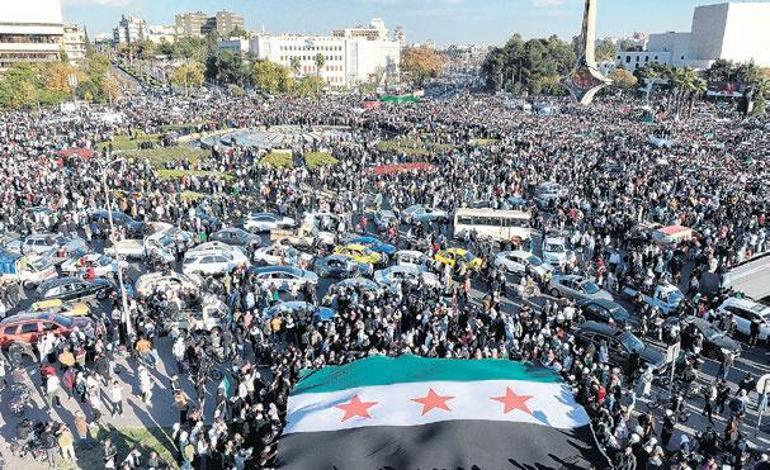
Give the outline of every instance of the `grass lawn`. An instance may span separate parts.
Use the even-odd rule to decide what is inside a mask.
[[[131,449],[137,447],[145,459],[153,449],[172,468],[178,468],[176,460],[176,451],[171,434],[171,428],[109,428],[101,429],[96,442],[92,442],[90,448],[83,448],[76,445],[76,454],[78,458],[78,466],[66,461],[59,467],[67,470],[80,468],[90,470],[104,468],[103,454],[102,449],[104,440],[109,437],[117,449],[116,467],[118,467]]]
[[[112,142],[113,146],[113,150],[117,151],[138,150],[138,143],[150,141],[156,143],[158,142],[159,134],[147,134],[139,132],[139,138],[133,139],[126,135],[115,135]],[[106,150],[109,144],[107,141],[102,143],[98,144],[97,148],[102,151]]]
[[[488,146],[498,144],[500,141],[500,139],[494,138],[477,138],[479,139],[474,139],[470,140],[470,144],[474,146]]]
[[[338,163],[338,159],[337,159],[332,156],[327,152],[309,152],[304,155],[305,163],[307,167],[311,168],[315,168],[319,167],[324,166],[334,165]]]
[[[170,179],[181,178],[189,176],[207,177],[205,176],[219,177],[228,180],[232,179],[232,175],[228,173],[216,171],[190,170],[174,169],[160,169],[155,171],[159,179]]]
[[[176,161],[183,159],[188,161],[194,163],[210,155],[209,151],[201,149],[190,148],[185,146],[175,146],[171,147],[158,147],[153,149],[128,151],[121,154],[127,158],[140,159],[138,160],[148,159],[152,167],[158,170],[164,169],[166,163]]]
[[[398,153],[417,158],[434,156],[437,153],[448,151],[452,149],[452,145],[423,141],[410,137],[408,138],[382,141],[377,144],[377,148],[382,151]]]
[[[206,197],[206,194],[201,193],[192,191],[183,191],[183,192],[179,194],[179,196],[180,200],[185,201],[197,201]]]
[[[293,156],[291,152],[283,151],[272,151],[266,155],[260,160],[260,164],[277,168],[293,168]]]

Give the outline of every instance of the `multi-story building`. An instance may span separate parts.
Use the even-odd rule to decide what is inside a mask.
[[[113,30],[113,43],[117,45],[138,43],[147,39],[148,31],[147,24],[145,20],[137,17],[122,15],[121,19],[118,24]]]
[[[331,36],[301,35],[283,35],[279,36],[259,35],[249,41],[249,50],[260,59],[267,60],[289,67],[297,76],[318,75],[331,87],[348,87],[363,83],[371,82],[382,83],[386,81],[394,82],[399,79],[399,68],[401,47],[398,41],[389,39],[384,24],[373,21],[374,28],[370,28],[368,33],[363,31],[367,28],[355,28],[336,30]],[[318,71],[316,58],[320,53],[324,58],[322,69]],[[372,33],[376,28],[377,34]]]
[[[691,32],[670,32],[650,35],[647,47],[642,52],[619,52],[614,64],[632,71],[648,63],[659,63],[677,66],[687,66],[699,69],[707,68],[716,60],[723,59],[739,62],[751,61],[762,67],[770,67],[770,35],[767,30],[770,23],[770,3],[750,2],[729,2],[720,4],[701,6],[694,9]]]
[[[236,29],[243,31],[245,30],[245,21],[244,17],[235,13],[225,10],[216,12],[214,16],[209,16],[205,13],[200,11],[194,12],[189,12],[176,15],[176,26],[180,34],[198,37],[206,35],[213,31],[222,36],[226,36]]]
[[[67,24],[63,26],[63,34],[61,46],[68,60],[71,65],[78,65],[85,61],[87,49],[87,35],[85,29],[76,24]]]
[[[155,43],[159,43],[163,42],[174,43],[178,34],[178,30],[176,26],[156,25],[152,25],[148,27],[146,38],[147,39]]]
[[[199,11],[195,12],[188,12],[176,15],[175,20],[176,27],[180,34],[184,35],[197,37],[202,35],[202,31],[208,17],[204,12]]]
[[[60,0],[38,0],[34,2],[14,1],[3,2],[0,18],[0,73],[17,62],[24,61],[38,62],[59,60],[64,29],[62,18]]]
[[[379,18],[373,18],[368,27],[360,26],[349,28],[339,29],[332,32],[332,37],[351,38],[363,38],[369,40],[380,40],[388,38],[388,31],[383,20]]]

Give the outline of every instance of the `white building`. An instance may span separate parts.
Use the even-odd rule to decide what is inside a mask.
[[[349,87],[368,82],[384,83],[398,81],[401,47],[398,41],[389,38],[387,30],[381,20],[373,20],[369,28],[360,27],[337,30],[330,36],[290,35],[273,36],[267,35],[260,35],[249,40],[249,51],[255,54],[259,59],[271,61],[294,69],[293,64],[299,65],[296,71],[299,76],[316,75],[316,58],[320,53],[324,58],[324,65],[319,74],[331,87]],[[242,47],[243,43],[237,44],[229,43],[223,47]]]
[[[137,17],[122,15],[121,19],[118,24],[113,30],[113,41],[114,45],[131,44],[140,42],[147,39],[148,31],[147,24],[145,20]]]
[[[64,29],[62,18],[60,0],[14,0],[4,1],[0,7],[0,71],[3,71],[13,64],[20,61],[30,61],[34,62],[59,60]]]
[[[218,41],[218,48],[223,51],[229,52],[235,54],[244,54],[249,52],[251,46],[252,40],[244,38],[232,38],[228,39],[225,39]]]
[[[163,42],[174,43],[178,34],[178,30],[176,26],[152,25],[147,28],[146,38],[154,43],[159,43]]]
[[[718,4],[696,7],[693,16],[691,32],[670,32],[659,34],[651,34],[646,50],[641,52],[619,52],[614,65],[633,71],[647,63],[655,62],[677,66],[687,66],[699,69],[707,68],[718,59],[724,59],[736,62],[745,62],[752,61],[760,67],[770,67],[770,3],[750,2],[731,2]]]
[[[70,64],[75,66],[80,64],[86,59],[87,37],[85,29],[76,24],[68,24],[63,26],[63,34],[61,46],[65,53]]]

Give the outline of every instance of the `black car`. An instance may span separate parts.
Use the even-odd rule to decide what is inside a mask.
[[[354,277],[359,274],[369,274],[362,266],[348,257],[340,255],[331,255],[316,260],[314,268],[316,273],[321,277],[344,279]]]
[[[598,349],[603,341],[607,343],[610,365],[624,367],[632,352],[637,352],[642,366],[651,365],[658,374],[666,369],[666,357],[664,352],[649,346],[630,332],[619,329],[611,325],[594,321],[587,321],[581,325],[575,334],[580,343],[585,344],[592,343]]]
[[[616,323],[620,325],[624,325],[630,320],[630,314],[624,307],[615,302],[604,299],[584,299],[577,302],[578,307],[580,308],[586,320],[593,320],[606,323],[611,319]]]
[[[37,295],[42,299],[59,299],[66,301],[80,300],[95,297],[101,299],[106,298],[115,288],[115,284],[110,280],[99,278],[89,281],[83,279],[72,277],[66,277],[43,282],[37,289]]]
[[[702,353],[705,357],[721,360],[728,351],[736,357],[740,356],[742,349],[740,343],[727,335],[725,331],[721,330],[705,319],[689,316],[681,321],[681,344],[683,349],[687,350],[691,350],[695,339],[695,331],[699,332],[703,336]]]
[[[129,237],[136,237],[141,238],[143,234],[144,224],[140,222],[136,221],[126,214],[120,211],[111,211],[113,224],[117,227],[124,227],[126,230]],[[110,214],[108,210],[96,210],[91,215],[91,221],[96,223],[103,232],[109,230],[110,224],[109,218]]]
[[[211,234],[209,238],[210,241],[218,241],[233,246],[238,246],[247,249],[257,248],[261,246],[261,239],[259,236],[245,230],[238,228],[225,228]]]

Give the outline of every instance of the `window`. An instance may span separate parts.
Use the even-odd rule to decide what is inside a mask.
[[[26,323],[22,325],[20,334],[24,334],[33,333],[38,331],[38,325],[37,321],[32,323]]]
[[[631,57],[630,56],[626,56],[625,62],[628,63],[632,62],[631,61]]]
[[[15,326],[6,327],[4,330],[4,334],[7,335],[12,335],[16,334],[18,327],[14,325]]]

